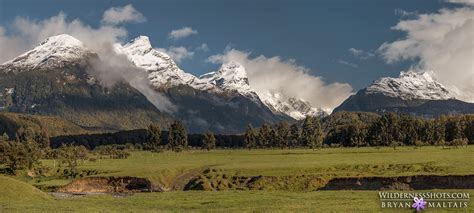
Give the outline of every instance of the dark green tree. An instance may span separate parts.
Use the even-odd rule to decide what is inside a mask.
[[[144,148],[155,151],[159,150],[161,143],[161,130],[159,125],[153,123],[149,125],[147,131],[147,140]]]
[[[405,145],[415,145],[415,143],[418,139],[418,128],[423,125],[418,119],[413,116],[403,116],[401,120],[401,124],[398,128],[398,130],[394,128],[394,131],[402,132],[403,136],[403,140],[402,140]]]
[[[474,116],[470,117],[465,118],[467,119],[466,123],[466,127],[464,132],[467,139],[468,139],[469,143],[473,144],[474,142]]]
[[[67,165],[72,172],[75,173],[77,172],[77,167],[79,163],[83,162],[89,158],[88,150],[83,146],[76,146],[69,144],[64,144],[59,147],[58,152],[58,156],[61,162]]]
[[[276,135],[275,142],[279,148],[287,148],[289,147],[290,139],[290,127],[287,122],[283,121],[282,121],[278,123],[276,127]]]
[[[244,134],[244,144],[246,148],[250,149],[255,147],[257,143],[257,135],[251,124],[249,124],[246,129],[246,130]]]
[[[304,145],[309,147],[313,149],[320,148],[322,147],[323,135],[321,124],[319,120],[319,119],[308,116],[303,122],[301,136],[302,141]]]
[[[350,142],[351,146],[358,147],[364,146],[368,144],[366,142],[367,132],[367,128],[361,123],[357,122],[348,126],[348,138]]]
[[[444,116],[440,116],[440,117],[434,120],[433,123],[433,143],[431,144],[438,146],[444,146],[445,142],[445,134],[446,130],[445,125],[446,119]]]
[[[212,150],[210,149],[215,149],[216,145],[216,139],[213,133],[209,131],[208,131],[204,134],[203,141],[203,148],[207,150],[208,151]]]
[[[40,164],[39,160],[42,156],[41,150],[37,143],[31,140],[23,142],[13,141],[0,140],[0,164],[5,165],[9,172],[14,174],[17,170],[26,169],[32,169],[36,166]]]
[[[259,130],[258,138],[258,142],[260,147],[268,147],[270,144],[271,134],[271,130],[270,126],[266,123],[263,123]]]
[[[451,117],[449,118],[448,118],[446,123],[445,126],[445,140],[449,142],[450,141],[452,141],[456,139],[463,139],[464,135],[464,131],[463,124],[459,118],[460,117]]]
[[[171,125],[169,129],[168,142],[168,144],[173,151],[178,152],[182,151],[186,149],[187,149],[188,142],[187,133],[184,126],[181,121],[177,120],[175,120]]]
[[[289,134],[288,139],[289,137],[289,146],[293,148],[300,146],[300,138],[301,136],[300,129],[297,124],[292,124],[290,127]]]
[[[44,129],[34,136],[34,141],[36,141],[41,149],[45,149],[50,148],[50,139],[48,134]]]

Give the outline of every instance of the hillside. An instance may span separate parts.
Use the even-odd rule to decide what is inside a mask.
[[[0,133],[6,133],[10,137],[14,137],[16,131],[20,128],[27,129],[31,129],[35,131],[43,130],[47,132],[50,137],[53,137],[63,135],[71,135],[92,133],[98,131],[90,130],[86,129],[71,122],[58,117],[50,116],[30,115],[26,114],[14,113],[0,112]]]

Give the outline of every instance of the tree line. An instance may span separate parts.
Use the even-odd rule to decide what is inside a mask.
[[[448,146],[454,146],[456,147],[474,143],[474,115],[465,115],[441,116],[437,118],[431,119],[422,118],[410,115],[398,114],[391,112],[380,115],[369,113],[338,112],[334,115],[329,116],[321,119],[312,117],[305,118],[302,122],[289,125],[285,122],[281,122],[273,126],[265,124],[258,128],[253,128],[250,124],[247,128],[244,134],[244,146],[249,149],[253,148],[276,147],[285,148],[306,147],[314,149],[316,148],[340,146],[347,147],[378,146],[421,146],[425,145]]]
[[[323,131],[320,120],[314,117],[306,117],[300,127],[297,123],[290,125],[284,120],[273,126],[265,123],[259,128],[255,129],[249,124],[244,134],[244,146],[249,149],[255,148],[278,147],[282,148],[297,147],[309,147],[313,149],[317,149],[323,147]]]
[[[146,150],[156,151],[169,150],[173,151],[178,152],[188,149],[188,135],[186,130],[182,122],[176,119],[168,128],[168,132],[166,140],[163,140],[162,136],[162,132],[158,124],[150,124],[147,130],[147,134],[146,141],[143,147]],[[201,143],[202,148],[208,150],[216,148],[216,138],[212,132],[208,131],[209,132],[204,133]]]

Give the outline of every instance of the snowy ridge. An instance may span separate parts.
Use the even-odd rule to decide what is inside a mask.
[[[31,50],[15,58],[0,65],[0,68],[6,72],[19,72],[22,70],[27,70],[36,68],[40,68],[44,66],[51,67],[62,67],[66,64],[77,62],[81,62],[85,58],[93,53],[85,47],[83,43],[70,35],[63,34],[55,36],[49,37],[38,46]]]
[[[196,89],[203,90],[212,90],[216,88],[213,85],[201,80],[193,75],[185,72],[179,68],[168,54],[158,51],[152,47],[149,38],[146,36],[139,36],[123,46],[119,44],[115,44],[115,48],[118,53],[125,54],[128,58],[131,61],[138,67],[142,68],[148,71],[150,81],[152,85],[158,88],[167,88],[179,85],[188,85]]]
[[[223,64],[218,71],[205,74],[200,77],[203,80],[205,80],[214,85],[226,91],[235,91],[242,95],[247,97],[256,102],[261,102],[267,106],[273,113],[280,114],[284,114],[298,120],[304,119],[307,116],[319,116],[327,114],[327,113],[320,109],[313,107],[307,102],[302,99],[293,97],[291,98],[286,98],[279,93],[263,92],[256,92],[249,84],[249,83],[245,67],[238,63],[234,62],[228,62],[230,63]]]
[[[200,79],[210,83],[220,88],[225,91],[237,92],[242,95],[251,99],[255,102],[259,104],[260,100],[256,92],[250,87],[247,75],[245,68],[240,64],[235,62],[231,62],[222,65],[218,71],[208,73],[201,76],[200,75]]]
[[[322,109],[310,106],[310,103],[300,98],[296,98],[294,97],[290,98],[286,98],[279,93],[275,93],[267,92],[265,93],[259,93],[260,98],[266,106],[270,108],[273,112],[278,113],[285,114],[297,120],[301,120],[309,116],[324,116],[329,114],[331,112]]]
[[[432,77],[432,72],[417,73],[417,72],[410,71],[408,72],[402,72],[398,78],[385,77],[375,81],[368,87],[366,89],[366,94],[382,94],[387,96],[400,98],[404,100],[422,99],[425,100],[441,100],[454,99],[455,97],[452,93],[447,90],[443,85],[436,81]]]

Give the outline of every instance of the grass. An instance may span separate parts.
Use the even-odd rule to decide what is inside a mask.
[[[357,176],[393,176],[431,174],[441,175],[466,174],[474,174],[474,146],[455,149],[444,149],[440,147],[424,147],[416,149],[412,147],[388,148],[382,148],[378,149],[370,147],[360,148],[331,148],[313,151],[308,149],[286,150],[220,150],[208,151],[192,150],[181,153],[163,152],[165,153],[135,152],[127,159],[101,159],[94,162],[86,162],[78,169],[89,170],[98,170],[102,176],[128,176],[145,177],[149,179],[166,185],[177,175],[187,170],[210,167],[222,170],[227,173],[249,176],[263,175],[268,176],[285,176],[306,174],[336,177]],[[44,160],[44,164],[52,167],[54,164],[52,160]]]
[[[443,149],[439,147],[424,147],[416,149],[412,147],[401,147],[395,150],[391,148],[332,148],[313,151],[305,149],[289,150],[219,150],[209,151],[192,150],[181,153],[163,152],[165,153],[135,152],[127,159],[101,159],[94,162],[86,162],[80,166],[79,170],[96,170],[100,172],[97,176],[129,176],[144,177],[168,185],[174,177],[186,171],[201,168],[215,168],[221,173],[237,174],[244,176],[264,175],[269,176],[317,175],[331,177],[358,176],[392,176],[434,174],[439,175],[474,174],[474,146],[467,147],[456,149]],[[274,190],[252,191],[247,190],[166,192],[162,193],[139,193],[131,196],[118,198],[110,195],[99,195],[58,200],[34,188],[31,184],[42,186],[67,184],[68,180],[54,178],[55,168],[49,172],[51,177],[29,180],[30,184],[0,176],[0,212],[60,212],[69,211],[92,212],[145,212],[168,211],[181,212],[186,211],[249,212],[288,211],[315,212],[376,212],[381,211],[377,191],[286,191]],[[42,165],[53,166],[58,164],[50,160],[44,160]],[[443,190],[447,191],[465,191],[473,194],[474,190]],[[472,201],[467,211],[474,211]],[[398,212],[398,208],[391,211]],[[406,212],[412,211],[405,208]]]
[[[9,192],[0,194],[0,212],[22,212],[26,210],[30,212],[63,212],[67,211],[82,212],[155,212],[160,211],[183,212],[253,212],[365,212],[376,212],[381,211],[377,192],[373,191],[325,191],[303,192],[273,191],[220,191],[216,192],[202,191],[151,193],[141,193],[126,197],[117,198],[110,195],[98,195],[57,200],[51,198],[46,198],[45,194],[35,194],[30,191],[37,191],[32,187],[28,190],[23,190],[23,194],[14,193],[14,197]],[[16,188],[15,184],[27,185],[18,181],[14,180],[14,184],[9,183],[7,187]],[[382,209],[391,212],[400,212],[400,209]],[[472,212],[474,208],[472,204],[465,210]],[[29,200],[18,199],[18,196],[31,198]],[[474,190],[461,190],[473,194]],[[408,209],[402,209],[406,212],[413,212]]]
[[[381,211],[377,192],[371,191],[325,191],[303,192],[273,191],[221,191],[217,192],[201,191],[155,193],[141,193],[126,197],[117,198],[110,195],[100,195],[56,200],[33,187],[20,181],[0,176],[0,186],[2,190],[0,197],[0,212],[52,212],[63,212],[67,211],[84,212],[148,212],[165,211],[182,212],[186,211],[249,212],[279,212],[283,211],[300,212],[339,212],[343,211],[356,212],[374,212]],[[466,210],[473,212],[474,208],[472,204]],[[473,194],[474,190],[461,190]],[[391,209],[392,212],[399,212],[399,209]],[[404,211],[410,212],[409,208]]]

